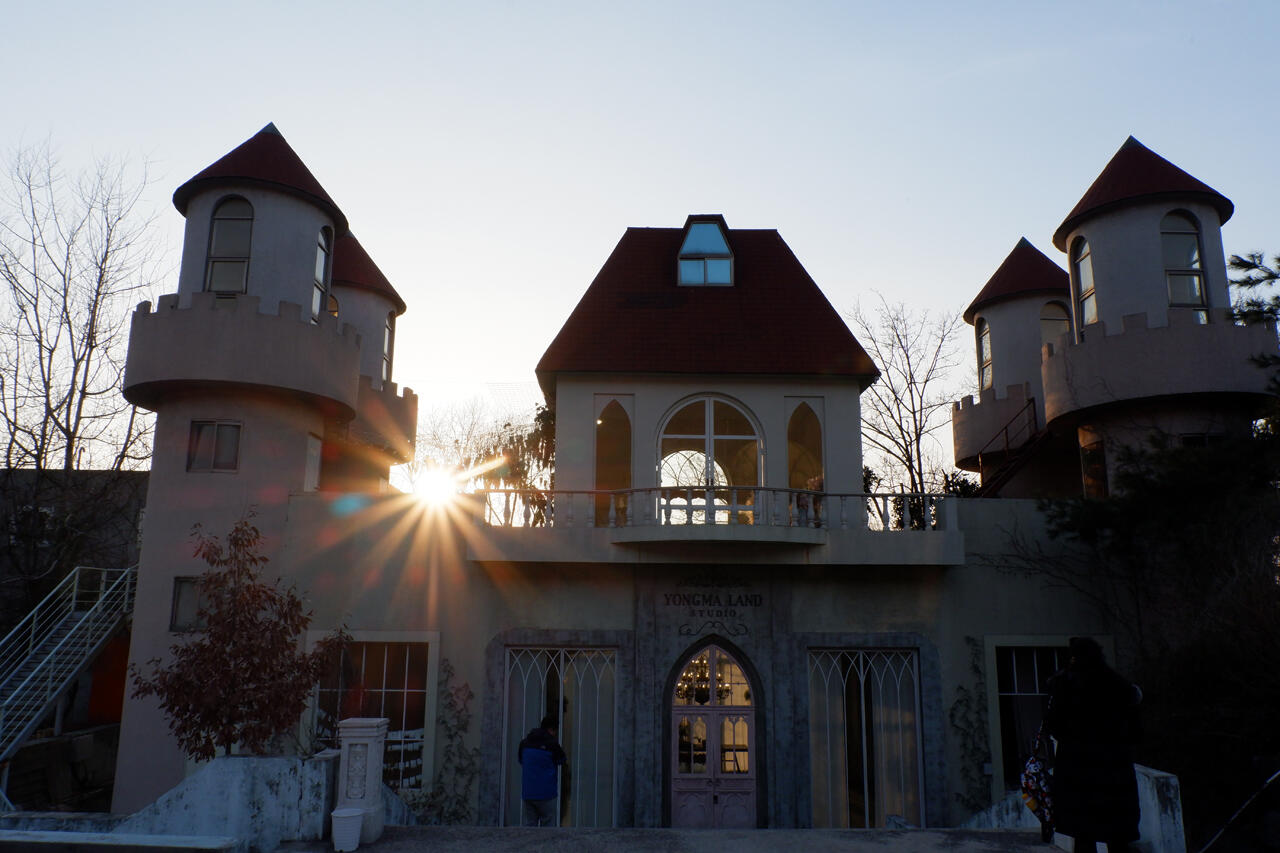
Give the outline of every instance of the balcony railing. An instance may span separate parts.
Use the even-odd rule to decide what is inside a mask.
[[[506,528],[585,528],[746,526],[780,528],[811,528],[823,530],[924,531],[955,528],[943,495],[912,493],[828,493],[797,489],[716,486],[712,487],[660,487],[606,491],[596,490],[485,490],[474,492],[478,522],[486,526]]]

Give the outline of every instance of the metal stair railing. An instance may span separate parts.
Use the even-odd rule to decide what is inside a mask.
[[[132,607],[136,580],[136,568],[104,569],[77,567],[0,643],[0,761],[8,760],[50,710],[72,680],[86,667]]]

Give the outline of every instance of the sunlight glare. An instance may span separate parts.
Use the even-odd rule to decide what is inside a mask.
[[[450,503],[456,499],[459,489],[458,481],[454,473],[445,469],[433,468],[425,471],[414,481],[414,493],[422,500],[429,504],[438,506]]]

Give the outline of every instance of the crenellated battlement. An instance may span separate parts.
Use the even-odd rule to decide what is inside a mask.
[[[354,327],[325,314],[313,324],[308,311],[296,303],[280,302],[276,313],[262,313],[258,297],[242,295],[229,299],[199,292],[184,300],[177,293],[159,297],[154,313],[149,302],[140,303],[133,314],[124,388],[126,399],[153,410],[163,395],[191,387],[258,388],[288,393],[335,411],[340,419],[353,418],[360,386],[359,363],[360,336]]]
[[[361,336],[355,327],[323,312],[316,323],[312,323],[309,310],[296,303],[280,301],[274,314],[260,310],[261,300],[257,295],[242,294],[231,298],[218,296],[210,292],[201,292],[184,296],[180,294],[165,294],[158,297],[154,313],[150,301],[141,301],[135,309],[135,315],[160,315],[178,311],[214,311],[247,318],[272,317],[283,323],[293,323],[328,332],[359,346]],[[184,299],[188,304],[184,306],[179,303]]]
[[[1056,347],[1047,343],[1042,349],[1042,374],[1045,390],[1046,422],[1086,409],[1137,399],[1195,394],[1224,394],[1266,396],[1269,375],[1253,363],[1254,356],[1278,351],[1274,324],[1236,325],[1227,309],[1213,310],[1210,324],[1197,323],[1195,312],[1184,309],[1167,309],[1167,325],[1151,326],[1148,313],[1124,315],[1120,331],[1109,332],[1104,321],[1086,326],[1083,340]]]

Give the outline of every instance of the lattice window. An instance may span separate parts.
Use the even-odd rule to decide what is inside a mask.
[[[616,725],[617,715],[616,649],[606,648],[511,647],[507,651],[505,664],[504,709],[503,785],[500,825],[520,825],[522,817],[520,766],[516,758],[519,742],[548,715],[558,719],[558,736],[568,759],[561,771],[557,826],[613,827],[616,822],[615,798],[617,774]]]
[[[917,656],[913,650],[812,649],[809,658],[811,761],[813,800],[813,825],[817,827],[886,827],[891,816],[914,826],[924,825],[919,676]]]

